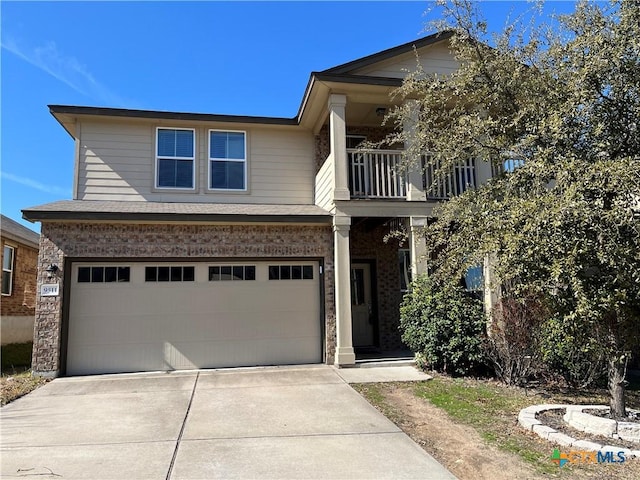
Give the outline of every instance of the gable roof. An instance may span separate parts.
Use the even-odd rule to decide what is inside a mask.
[[[116,108],[62,105],[49,105],[50,112],[69,134],[75,138],[73,119],[77,116],[97,116],[196,121],[201,122],[220,122],[286,126],[300,126],[304,121],[307,125],[309,114],[307,110],[310,99],[321,83],[336,84],[355,84],[375,86],[380,88],[393,89],[402,85],[402,79],[387,77],[363,75],[353,72],[363,68],[448,39],[454,35],[454,31],[442,31],[334,67],[318,72],[311,72],[297,115],[292,118],[217,114],[193,113]],[[320,102],[324,105],[324,97],[327,93],[323,91]]]
[[[426,46],[431,45],[450,38],[455,34],[450,30],[438,32],[422,38],[364,57],[331,68],[320,72],[322,74],[348,74],[351,72],[403,54]]]
[[[0,228],[2,236],[10,239],[14,241],[22,243],[32,247],[38,249],[40,235],[37,233],[9,218],[4,215],[0,215]]]

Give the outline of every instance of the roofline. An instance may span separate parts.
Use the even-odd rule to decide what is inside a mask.
[[[341,83],[353,83],[367,85],[374,85],[398,87],[402,86],[403,79],[391,77],[383,77],[360,75],[339,74],[320,72],[314,72],[313,74],[317,80],[321,81]]]
[[[13,219],[6,216],[2,215],[0,227],[0,235],[5,238],[9,239],[14,242],[28,246],[37,250],[39,247],[40,234],[26,227]]]
[[[402,86],[402,79],[391,77],[379,77],[360,75],[351,75],[335,73],[317,72],[311,72],[296,118],[299,125],[301,122],[312,91],[317,82],[330,82],[352,84],[389,86],[397,88]]]
[[[294,126],[298,124],[297,118],[270,117],[196,113],[160,111],[102,107],[75,106],[67,105],[47,105],[52,115],[60,114],[105,116],[120,117],[178,120],[197,121],[209,121],[237,123],[249,123],[279,125],[290,125]]]
[[[456,33],[452,30],[447,30],[435,33],[430,35],[383,51],[342,64],[320,72],[321,73],[346,73],[351,70],[364,67],[413,50],[415,48],[421,48],[450,38]]]
[[[35,250],[39,250],[39,240],[38,242],[26,239],[15,234],[3,230],[1,236],[14,242],[26,246]]]
[[[129,221],[176,222],[201,222],[266,223],[299,223],[330,224],[332,220],[331,214],[321,215],[289,215],[239,214],[207,214],[171,213],[133,212],[129,213],[107,212],[87,212],[23,210],[23,218],[31,222],[40,221],[83,221]]]
[[[152,119],[239,123],[288,126],[299,126],[302,122],[303,116],[316,81],[321,81],[398,87],[402,85],[402,79],[383,77],[375,77],[360,75],[346,75],[349,71],[376,63],[413,50],[415,48],[421,48],[451,38],[455,32],[451,30],[446,30],[375,53],[365,57],[318,72],[311,73],[296,116],[291,118],[279,117],[233,115],[178,112],[118,108],[63,105],[48,105],[50,112],[73,138],[74,136],[56,115],[87,115]]]

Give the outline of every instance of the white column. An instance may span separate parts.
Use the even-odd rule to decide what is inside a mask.
[[[427,272],[426,242],[423,232],[424,227],[427,225],[428,217],[410,217],[409,234],[412,279]]]
[[[490,336],[491,334],[492,325],[493,323],[491,317],[494,306],[499,302],[500,298],[499,286],[496,285],[493,264],[496,260],[495,254],[490,254],[485,256],[483,264],[484,296],[484,302],[485,312],[487,316],[487,331]]]
[[[348,165],[346,149],[346,124],[345,109],[347,100],[345,95],[332,94],[329,98],[328,103],[330,126],[330,146],[334,161],[334,200],[350,200],[350,195],[348,184]]]
[[[336,331],[336,341],[335,364],[339,366],[355,365],[355,356],[352,339],[351,294],[351,286],[350,277],[351,273],[349,243],[349,234],[351,221],[350,217],[340,216],[335,216],[333,220],[335,289]]]
[[[416,156],[416,158],[411,158],[407,171],[407,200],[412,201],[426,201],[426,195],[423,185],[423,174],[422,170],[421,159]],[[418,119],[418,103],[414,100],[407,101],[411,113],[408,119],[403,123],[403,130],[408,133],[408,138],[411,139],[414,133]],[[408,151],[411,147],[411,140],[408,140],[404,148]]]

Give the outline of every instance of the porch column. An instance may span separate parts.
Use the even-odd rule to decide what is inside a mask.
[[[345,109],[347,101],[345,95],[332,94],[329,98],[328,103],[330,127],[330,146],[334,161],[334,200],[350,200],[350,195],[348,181],[348,165],[346,149],[346,130]]]
[[[496,254],[490,254],[485,256],[483,264],[483,277],[484,283],[483,287],[484,293],[484,302],[485,312],[487,315],[487,332],[491,335],[492,323],[491,316],[494,307],[500,299],[499,287],[496,283],[495,278],[493,264],[496,260]]]
[[[335,364],[339,366],[355,365],[355,356],[352,340],[352,329],[350,279],[351,271],[349,245],[349,234],[351,221],[350,217],[342,216],[334,216],[333,221],[334,249],[335,292],[336,330],[336,341]]]
[[[427,225],[428,217],[410,217],[410,248],[411,266],[412,278],[414,279],[418,276],[427,272],[426,243],[422,230]]]
[[[407,167],[407,200],[412,201],[426,201],[426,194],[423,185],[423,174],[421,160],[418,155],[412,155],[416,157],[406,159],[411,162]],[[403,130],[408,133],[408,140],[405,149],[409,152],[411,149],[412,139],[418,119],[418,103],[414,100],[408,100],[407,103],[410,109],[411,115],[403,125]]]

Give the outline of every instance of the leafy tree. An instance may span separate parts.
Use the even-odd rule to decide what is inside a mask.
[[[438,28],[452,30],[451,49],[461,65],[456,72],[445,76],[428,74],[419,69],[408,76],[396,94],[405,101],[386,118],[398,127],[413,122],[413,129],[399,129],[388,142],[405,141],[407,161],[419,162],[424,151],[435,152],[434,161],[444,170],[473,156],[477,162],[490,162],[498,174],[486,184],[441,204],[435,212],[437,219],[426,229],[429,251],[438,255],[431,265],[436,279],[459,278],[467,268],[491,260],[493,288],[505,290],[514,298],[526,291],[550,298],[562,320],[584,332],[601,346],[607,359],[611,411],[614,416],[625,416],[625,373],[630,349],[639,342],[640,312],[640,2],[618,0],[608,4],[578,3],[574,13],[541,23],[520,19],[492,38],[474,3],[467,0],[450,0],[443,3],[445,21]]]

